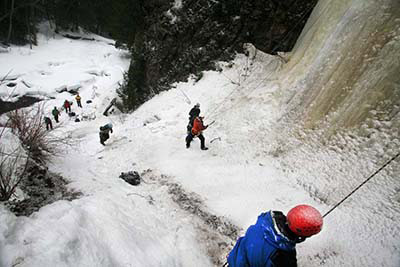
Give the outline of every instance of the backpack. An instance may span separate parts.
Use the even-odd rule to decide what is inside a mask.
[[[141,178],[137,171],[130,171],[128,172],[122,172],[119,178],[123,179],[124,181],[132,185],[136,185],[135,186],[140,184]]]

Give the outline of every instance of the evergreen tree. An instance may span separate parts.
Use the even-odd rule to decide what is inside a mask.
[[[145,47],[144,37],[145,31],[145,17],[143,1],[135,1],[130,11],[133,12],[135,25],[133,32],[131,32],[132,36],[128,36],[128,39],[122,40],[123,41],[128,40],[128,45],[131,46],[131,52],[132,58],[126,79],[123,87],[121,88],[120,93],[123,98],[125,107],[129,110],[135,109],[141,104],[146,101],[150,94],[150,90],[146,84],[146,70]],[[135,40],[130,44],[132,37]]]
[[[139,1],[135,0],[118,0],[112,2],[112,10],[107,19],[107,30],[110,34],[112,38],[116,40],[119,43],[125,43],[128,47],[132,47],[135,39],[136,30],[141,27],[143,27],[142,16],[140,12],[141,6]]]
[[[142,40],[140,40],[142,35],[137,33],[135,42],[139,42],[138,47],[134,46],[136,47],[132,50],[132,58],[128,73],[126,85],[123,90],[124,96],[125,94],[124,103],[125,107],[129,110],[135,109],[141,104],[147,100],[150,95],[150,93],[145,83],[146,79],[146,67],[145,60],[140,48]]]
[[[39,5],[39,0],[28,0],[24,1],[12,0],[2,0],[0,3],[0,41],[7,43],[23,44],[27,43],[36,44],[36,30],[37,16]]]

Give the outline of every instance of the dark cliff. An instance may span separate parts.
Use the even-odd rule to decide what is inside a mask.
[[[317,1],[301,0],[287,0],[283,1],[271,0],[235,0],[224,1],[204,0],[183,0],[178,5],[178,1],[154,1],[143,1],[140,5],[136,20],[143,27],[137,27],[131,51],[133,57],[125,85],[122,91],[128,108],[135,108],[149,98],[153,94],[169,88],[171,83],[186,80],[191,73],[201,78],[201,71],[214,69],[216,61],[232,59],[236,52],[241,52],[244,43],[251,43],[264,52],[275,54],[279,51],[290,51]]]

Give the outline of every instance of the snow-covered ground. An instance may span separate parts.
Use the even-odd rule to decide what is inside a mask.
[[[38,47],[11,47],[10,52],[0,54],[0,76],[12,70],[11,75],[19,74],[17,89],[5,93],[22,93],[30,90],[56,98],[46,100],[46,112],[50,112],[53,106],[61,106],[65,99],[74,101],[74,96],[67,92],[56,93],[56,87],[80,85],[83,108],[71,107],[79,115],[89,115],[93,119],[75,122],[62,113],[62,125],[53,134],[70,136],[75,145],[51,163],[50,169],[61,174],[70,182],[68,186],[84,193],[81,198],[71,201],[59,201],[43,208],[29,217],[16,217],[0,204],[0,266],[212,266],[216,258],[223,259],[233,242],[219,227],[210,227],[210,222],[204,219],[205,212],[227,223],[231,222],[243,231],[254,222],[260,213],[271,209],[286,212],[295,205],[304,203],[313,205],[323,213],[327,211],[370,173],[379,162],[357,163],[358,158],[350,150],[322,146],[290,137],[276,130],[286,106],[282,105],[282,82],[286,77],[279,76],[283,62],[278,58],[260,52],[253,58],[254,49],[249,58],[239,54],[233,64],[221,63],[223,72],[205,72],[202,80],[176,84],[176,88],[160,93],[131,114],[114,113],[107,118],[102,115],[105,108],[116,95],[115,90],[130,62],[125,53],[110,46],[111,41],[98,37],[99,42],[40,36]],[[322,232],[298,246],[298,266],[399,266],[400,260],[399,230],[400,210],[398,198],[399,183],[394,174],[399,172],[399,168],[391,167],[327,217]],[[194,140],[189,150],[185,148],[185,136],[189,110],[196,102],[200,103],[206,123],[215,122],[204,134],[209,151],[201,151],[198,139]],[[145,178],[139,186],[132,186],[117,178],[119,173],[137,169]],[[108,122],[114,124],[114,132],[104,148],[99,142],[98,127]],[[178,204],[186,198],[197,205],[195,213]],[[23,87],[22,80],[33,85],[31,89]],[[179,199],[179,189],[187,193]]]

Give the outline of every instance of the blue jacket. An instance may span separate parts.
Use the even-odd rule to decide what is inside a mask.
[[[286,254],[278,258],[283,259],[291,258],[290,262],[295,265],[289,265],[291,266],[296,266],[296,259],[295,242],[289,239],[281,233],[279,231],[275,221],[272,215],[273,211],[262,213],[258,218],[256,224],[249,227],[244,237],[239,238],[235,246],[228,256],[228,261],[229,267],[262,267],[289,266],[288,264],[277,263],[280,261],[275,259],[277,254]]]

